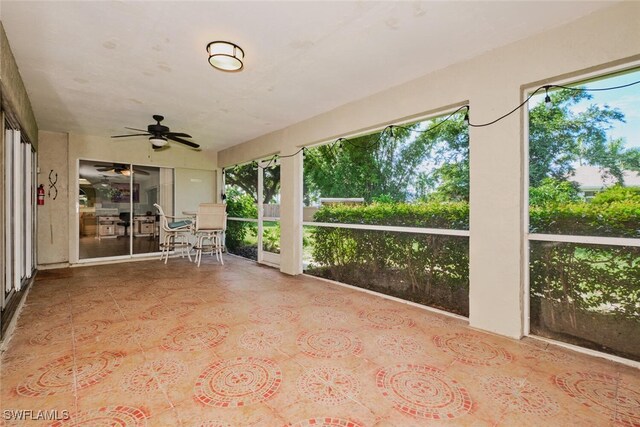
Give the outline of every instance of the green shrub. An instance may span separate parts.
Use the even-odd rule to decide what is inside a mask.
[[[248,194],[240,192],[232,188],[227,193],[227,214],[229,217],[250,218],[257,218],[257,207],[253,198]],[[240,221],[228,221],[227,225],[225,245],[232,252],[244,245],[245,240],[248,235],[255,235],[258,231],[255,223]]]
[[[313,240],[312,254],[314,263],[309,270],[313,273],[352,284],[384,292],[468,316],[468,280],[469,262],[468,237],[323,227],[314,227],[311,233]],[[575,292],[581,295],[581,308],[592,309],[603,306],[615,306],[617,311],[637,316],[640,309],[640,249],[615,247],[604,249],[597,245],[586,248],[571,244],[545,245],[532,255],[531,270],[532,293],[552,295],[554,299],[576,299]],[[589,235],[640,238],[640,197],[635,198],[636,190],[610,189],[594,202],[544,203],[530,208],[530,231],[536,233]],[[375,203],[367,205],[334,205],[322,207],[314,216],[316,222],[454,229],[468,229],[469,206],[466,202],[452,203]]]
[[[420,303],[434,306],[463,315],[468,315],[468,238],[464,237],[323,227],[314,227],[311,234],[314,241],[312,253],[315,264],[310,269],[312,273],[359,286],[387,293]],[[350,223],[435,228],[468,228],[468,203],[439,204],[435,203],[414,204],[392,203],[375,203],[368,205],[342,205],[324,206],[314,215],[315,221],[333,223]]]

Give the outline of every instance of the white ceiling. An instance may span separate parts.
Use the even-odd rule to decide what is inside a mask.
[[[153,114],[162,114],[173,131],[189,132],[205,149],[221,149],[287,126],[326,111],[485,52],[560,25],[607,6],[613,2],[481,1],[418,2],[320,1],[298,2],[199,2],[59,1],[39,2],[2,0],[1,17],[33,106],[40,129],[105,136],[126,133],[123,127],[146,128]],[[214,40],[230,40],[245,50],[245,69],[239,73],[226,73],[215,70],[207,63],[206,44]]]

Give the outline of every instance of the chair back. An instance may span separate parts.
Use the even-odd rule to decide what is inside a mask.
[[[120,221],[127,223],[130,223],[130,213],[128,212],[121,212],[120,211],[119,216]]]
[[[166,216],[162,208],[159,204],[155,203],[154,206],[158,211],[160,216],[161,227],[163,231],[167,232],[168,231],[172,231],[168,226],[168,221]]]
[[[196,224],[195,231],[218,230],[226,230],[226,204],[201,203],[198,207],[196,215]]]

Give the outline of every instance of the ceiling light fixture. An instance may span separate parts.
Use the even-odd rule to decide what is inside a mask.
[[[167,144],[167,138],[166,138],[159,136],[154,136],[148,139],[151,143],[153,148],[156,149],[160,148]]]
[[[209,55],[209,61],[210,65],[223,71],[230,71],[228,72],[240,71],[243,67],[244,51],[238,46],[236,44],[224,41],[215,41],[209,43],[207,46],[207,51]]]

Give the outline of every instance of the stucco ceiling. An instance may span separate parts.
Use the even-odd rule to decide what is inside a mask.
[[[608,6],[613,2],[481,1],[457,2],[371,2],[367,1],[253,2],[134,2],[122,1],[100,2],[41,2],[1,0],[1,18],[31,100],[40,129],[106,136],[123,133],[124,126],[145,128],[153,114],[162,114],[173,131],[189,132],[205,149],[222,149],[281,128],[460,61],[560,25]],[[214,69],[207,63],[206,44],[212,40],[230,40],[241,46],[246,54],[244,71],[228,74]],[[131,143],[144,143],[143,137]]]

